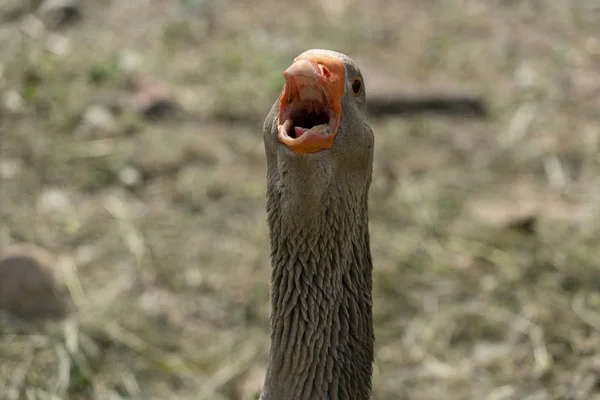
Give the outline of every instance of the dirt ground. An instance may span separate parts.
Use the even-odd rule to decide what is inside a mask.
[[[344,52],[364,66],[366,91],[460,88],[482,94],[491,108],[488,119],[435,116],[373,118],[377,154],[370,203],[376,337],[373,399],[486,399],[491,400],[600,399],[600,9],[594,1],[575,0],[535,1],[385,1],[322,0],[287,3],[279,1],[179,0],[84,1],[38,8],[39,1],[5,1],[0,13],[0,249],[16,243],[32,243],[55,255],[52,267],[70,310],[65,319],[32,319],[7,313],[0,320],[0,399],[257,399],[267,358],[269,341],[269,260],[265,206],[265,166],[261,122],[283,84],[282,71],[300,51],[321,46]],[[170,112],[160,99],[180,106]]]

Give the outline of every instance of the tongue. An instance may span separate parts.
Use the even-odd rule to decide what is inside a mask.
[[[296,127],[294,128],[295,132],[295,138],[299,138],[301,136],[307,131],[309,130],[309,129],[301,127]]]
[[[319,133],[320,135],[324,135],[326,136],[330,134],[329,124],[325,123],[326,124],[317,125],[311,128],[307,128],[296,126],[294,129],[295,138],[299,138],[309,130],[315,133]]]

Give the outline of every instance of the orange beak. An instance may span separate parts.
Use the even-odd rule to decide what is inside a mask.
[[[340,123],[342,98],[344,94],[344,87],[345,67],[341,60],[331,56],[305,52],[296,58],[291,66],[283,73],[286,83],[280,101],[278,124],[278,140],[294,152],[303,154],[314,153],[331,147],[337,133]]]

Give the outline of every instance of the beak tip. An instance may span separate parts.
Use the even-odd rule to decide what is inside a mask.
[[[318,67],[315,63],[309,60],[305,59],[299,59],[284,71],[283,75],[285,79],[288,79],[295,76],[316,77],[320,74]]]

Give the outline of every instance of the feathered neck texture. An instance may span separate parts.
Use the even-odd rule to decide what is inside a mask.
[[[339,191],[325,193],[318,204],[312,206],[310,214],[301,218],[289,218],[286,213],[284,189],[269,179],[267,208],[270,237],[272,270],[271,281],[271,346],[269,363],[261,400],[361,400],[370,398],[374,341],[372,315],[372,262],[369,243],[367,198],[368,188],[362,193]]]

